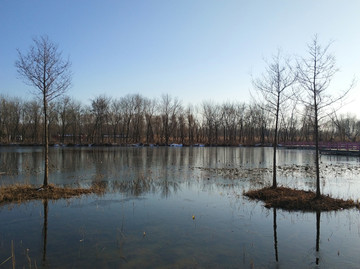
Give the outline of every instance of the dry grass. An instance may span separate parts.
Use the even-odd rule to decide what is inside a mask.
[[[355,202],[352,200],[345,200],[332,198],[328,196],[323,195],[318,199],[316,199],[316,193],[309,191],[298,190],[282,187],[275,188],[268,187],[257,190],[251,190],[243,194],[251,199],[255,199],[264,201],[267,208],[271,207],[283,209],[291,211],[328,211],[355,208],[353,207],[360,208],[360,204]]]
[[[80,188],[60,187],[52,185],[49,185],[46,187],[37,188],[31,185],[18,185],[4,186],[0,187],[0,204],[16,203],[27,202],[25,201],[44,199],[48,199],[52,200],[63,199],[89,194],[102,194],[105,192],[105,188],[100,184],[97,185],[94,185],[90,188]]]

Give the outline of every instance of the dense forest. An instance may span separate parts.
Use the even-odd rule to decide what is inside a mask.
[[[86,105],[68,96],[64,96],[55,100],[49,104],[49,143],[80,144],[112,144],[125,145],[138,143],[167,145],[173,143],[180,143],[186,145],[200,144],[213,145],[239,145],[270,144],[273,140],[274,118],[261,104],[254,102],[250,104],[239,102],[216,103],[209,101],[205,101],[200,104],[184,106],[178,98],[165,94],[158,98],[150,99],[139,94],[129,94],[117,99],[102,95],[94,98]],[[0,144],[43,144],[43,117],[41,100],[35,99],[29,101],[18,98],[0,96]],[[292,100],[288,100],[284,105],[283,112],[280,116],[279,135],[279,144],[291,141],[312,141],[313,129],[311,109],[302,107]],[[340,115],[334,114],[320,124],[320,141],[359,141],[360,127],[360,122],[354,115]]]

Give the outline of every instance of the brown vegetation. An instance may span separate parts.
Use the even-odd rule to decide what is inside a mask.
[[[117,98],[95,97],[88,106],[78,100],[68,97],[56,99],[49,105],[49,143],[71,145],[105,144],[124,145],[140,143],[151,144],[180,143],[186,145],[200,144],[228,146],[266,144],[273,143],[273,133],[274,119],[270,113],[266,113],[257,105],[244,103],[240,100],[236,102],[215,103],[207,102],[187,107],[178,104],[177,98],[163,98],[155,97],[151,99],[137,94],[130,94]],[[38,99],[30,100],[6,97],[0,95],[0,123],[0,143],[4,145],[12,144],[31,145],[38,145],[44,142],[42,136],[43,119],[41,112],[41,105]],[[301,108],[294,105],[281,119],[281,127],[278,134],[278,143],[283,144],[288,142],[307,141],[313,141],[310,109],[297,113]],[[337,115],[337,118],[322,123],[321,138],[323,142],[333,141],[335,142],[360,141],[360,127],[359,120],[356,116],[346,115]]]
[[[353,208],[355,207],[360,209],[360,204],[352,200],[345,200],[333,198],[329,197],[330,196],[321,195],[320,198],[316,198],[316,193],[309,191],[299,190],[282,187],[274,188],[267,187],[257,190],[251,190],[243,194],[251,199],[261,200],[265,202],[265,207],[271,207],[283,209],[291,211],[299,210],[300,211],[328,211],[346,209]]]
[[[102,194],[105,190],[102,185],[94,185],[90,188],[80,188],[60,187],[52,185],[48,185],[46,188],[42,187],[41,188],[37,188],[31,185],[14,185],[10,186],[4,186],[0,187],[0,204],[16,203],[26,202],[26,201],[42,199],[48,199],[52,200],[63,199],[89,194]]]

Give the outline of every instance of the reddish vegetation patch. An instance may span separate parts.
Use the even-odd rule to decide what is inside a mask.
[[[332,198],[328,196],[323,195],[322,194],[320,198],[316,199],[316,193],[309,191],[298,190],[282,187],[275,188],[268,187],[257,190],[251,190],[243,194],[251,199],[261,200],[265,202],[265,207],[270,207],[279,208],[291,211],[295,210],[306,211],[327,211],[344,209],[353,208],[360,208],[360,204],[355,202],[352,200],[345,200]]]
[[[88,189],[84,188],[79,188],[59,187],[51,185],[44,188],[36,188],[30,185],[14,185],[10,186],[6,186],[0,187],[0,205],[3,204],[17,202],[19,203],[31,200],[44,199],[48,199],[52,200],[68,198],[94,193],[98,194],[102,194],[105,190],[102,186],[94,186]]]

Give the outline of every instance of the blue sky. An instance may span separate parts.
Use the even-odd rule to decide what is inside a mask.
[[[147,97],[160,97],[164,92],[182,100],[184,104],[190,103],[195,104],[210,100],[217,102],[233,101],[250,102],[251,76],[258,77],[265,69],[264,57],[269,59],[280,47],[285,54],[306,56],[306,45],[316,33],[324,45],[333,40],[331,50],[336,57],[339,70],[332,85],[334,89],[342,89],[348,86],[354,76],[360,78],[360,1],[356,0],[260,0],[256,1],[228,0],[135,0],[119,1],[62,0],[40,1],[0,0],[0,94],[11,96],[31,97],[28,86],[18,79],[14,63],[17,58],[17,48],[26,53],[32,42],[32,38],[46,34],[51,40],[59,45],[64,57],[70,56],[73,74],[73,84],[67,94],[85,103],[101,94],[116,98],[131,93],[139,93]],[[349,99],[354,101],[345,108],[360,117],[360,107],[356,104],[360,102],[360,83],[353,89]]]

